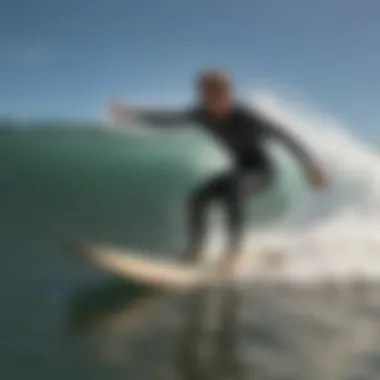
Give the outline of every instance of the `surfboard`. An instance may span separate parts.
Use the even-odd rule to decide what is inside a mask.
[[[155,255],[150,255],[127,249],[120,249],[104,246],[85,243],[77,242],[66,245],[69,249],[87,262],[95,266],[132,281],[145,285],[173,290],[178,289],[189,289],[208,284],[216,284],[222,281],[215,272],[207,268],[182,264],[167,260],[153,257]]]

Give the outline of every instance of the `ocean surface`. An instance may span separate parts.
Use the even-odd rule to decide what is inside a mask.
[[[253,100],[268,116],[282,121],[320,160],[332,179],[331,187],[323,193],[313,193],[308,189],[301,169],[285,151],[273,144],[271,150],[279,172],[278,180],[271,189],[247,202],[246,250],[238,284],[232,288],[199,291],[188,295],[163,294],[127,282],[82,262],[63,247],[65,242],[77,239],[136,249],[155,255],[176,257],[184,244],[186,200],[190,191],[207,177],[228,166],[228,160],[213,141],[192,129],[175,132],[152,132],[134,127],[123,129],[105,123],[4,121],[0,123],[0,283],[0,379],[158,379],[359,380],[380,378],[380,292],[380,160],[378,154],[368,143],[361,141],[342,123],[310,108],[284,101],[268,93],[258,93]],[[209,251],[217,254],[222,247],[224,234],[221,211],[216,207],[211,217]],[[257,267],[255,252],[274,250],[283,254],[284,264],[275,270]]]

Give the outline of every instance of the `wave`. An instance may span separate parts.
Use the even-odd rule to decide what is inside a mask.
[[[374,148],[359,139],[341,122],[327,115],[300,104],[296,105],[279,98],[272,93],[255,93],[254,100],[269,116],[278,119],[302,140],[320,161],[331,178],[331,187],[321,194],[314,194],[310,191],[303,192],[305,196],[277,227],[258,232],[250,231],[248,238],[248,247],[254,247],[261,244],[274,247],[284,253],[287,259],[285,269],[281,275],[294,280],[319,280],[324,279],[345,280],[354,278],[373,279],[380,279],[380,235],[377,230],[380,223],[380,158]]]
[[[49,219],[51,228],[67,229],[99,239],[148,248],[154,251],[176,252],[183,243],[185,231],[185,209],[188,193],[203,179],[228,165],[228,160],[213,142],[196,131],[134,134],[116,130],[104,123],[39,123],[22,127],[14,123],[3,128],[0,144],[0,178],[3,212],[1,223],[3,230],[17,227],[20,219],[35,223],[42,216]],[[301,280],[332,278],[346,279],[355,276],[380,278],[380,235],[376,229],[380,224],[380,164],[377,152],[358,138],[340,121],[302,105],[287,101],[270,92],[256,92],[251,99],[253,105],[280,122],[300,139],[320,161],[332,179],[331,188],[320,194],[308,190],[300,168],[289,154],[277,147],[272,147],[272,152],[280,169],[277,183],[270,191],[252,199],[248,206],[247,263],[253,260],[252,252],[263,246],[280,250],[286,257],[286,265],[277,276]],[[220,248],[223,241],[222,219],[216,211],[210,251]],[[251,276],[254,269],[254,264],[245,266]]]

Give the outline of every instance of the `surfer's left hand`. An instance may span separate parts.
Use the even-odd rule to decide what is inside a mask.
[[[322,170],[318,168],[314,168],[308,172],[308,181],[310,185],[314,188],[319,189],[324,189],[328,186],[329,182],[329,180],[327,174]]]

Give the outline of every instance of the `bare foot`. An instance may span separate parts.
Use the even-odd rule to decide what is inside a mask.
[[[237,257],[234,255],[228,255],[227,257],[223,258],[219,264],[218,269],[218,273],[223,277],[228,277],[232,276],[236,269],[237,263]]]

